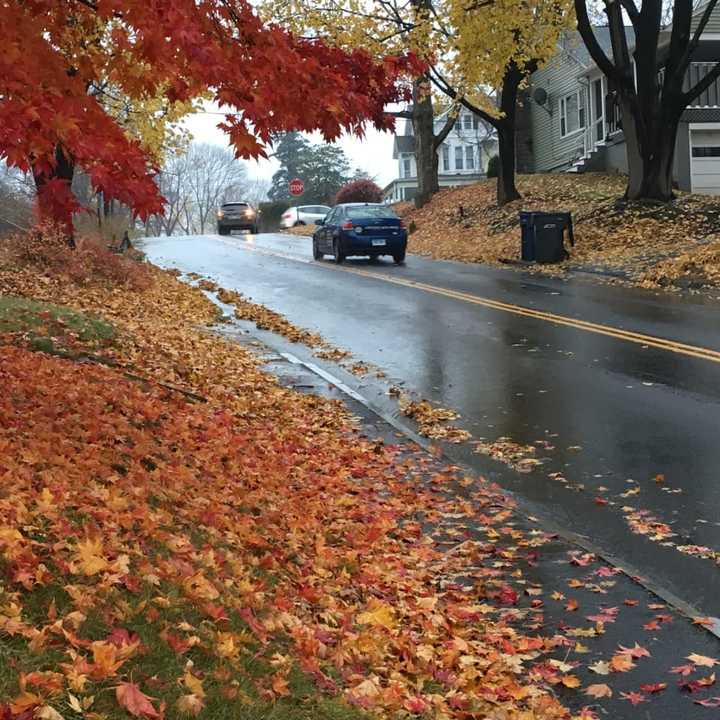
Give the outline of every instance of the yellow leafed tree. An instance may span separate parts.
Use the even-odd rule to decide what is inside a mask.
[[[321,36],[344,47],[362,47],[380,55],[411,48],[427,62],[427,72],[415,79],[412,110],[394,113],[413,120],[418,170],[418,204],[423,204],[438,188],[437,150],[453,126],[459,105],[466,107],[494,128],[497,133],[501,158],[497,197],[501,204],[520,197],[515,185],[515,118],[518,94],[529,75],[555,54],[560,34],[574,25],[573,0],[412,0],[408,3],[384,0],[268,0],[262,11],[299,33]],[[433,123],[433,93],[442,95],[451,105],[445,126],[435,135]]]

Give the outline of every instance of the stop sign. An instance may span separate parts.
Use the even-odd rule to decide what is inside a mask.
[[[302,195],[304,191],[304,183],[302,179],[296,178],[289,182],[289,191],[291,195],[296,196]]]

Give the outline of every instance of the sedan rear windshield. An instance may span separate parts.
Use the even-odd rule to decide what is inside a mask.
[[[248,203],[226,203],[221,207],[226,208],[244,208],[249,207]]]
[[[356,219],[367,218],[377,218],[398,219],[398,216],[389,208],[381,206],[360,206],[356,207],[350,207],[346,208],[347,217]]]

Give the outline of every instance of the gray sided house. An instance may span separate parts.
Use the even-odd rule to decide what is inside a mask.
[[[559,43],[557,55],[531,76],[525,110],[528,116],[527,136],[519,138],[519,144],[526,144],[530,158],[527,169],[538,173],[555,172],[615,171],[626,173],[628,168],[625,142],[621,127],[620,114],[607,80],[591,59],[578,33],[567,33]],[[720,82],[716,82],[685,111],[677,136],[674,169],[674,179],[679,189],[720,196]],[[720,59],[720,3],[703,34],[688,71],[686,88],[709,72]],[[596,36],[606,52],[612,58],[608,28],[595,28]],[[633,46],[632,29],[628,28],[628,45]]]
[[[487,164],[491,156],[497,153],[497,141],[488,135],[487,129],[476,116],[467,111],[462,111],[458,117],[455,126],[438,150],[440,187],[453,187],[474,183],[486,177]],[[418,188],[417,167],[415,156],[415,141],[411,120],[405,120],[403,133],[394,137],[393,158],[398,164],[398,177],[385,187],[384,192],[385,201],[390,203],[411,200],[415,197]],[[445,124],[446,113],[436,115],[434,122],[434,130],[437,135]]]

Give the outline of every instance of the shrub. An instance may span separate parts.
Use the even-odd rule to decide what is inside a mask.
[[[7,238],[4,242],[9,254],[14,257],[15,262],[22,266],[31,266],[45,273],[66,277],[78,285],[90,285],[104,282],[114,285],[122,285],[137,290],[147,289],[152,283],[152,274],[149,267],[130,258],[110,251],[104,241],[97,237],[85,236],[77,239],[77,246],[74,250],[67,243],[62,231],[46,224],[27,233],[18,233]]]
[[[259,222],[261,231],[266,232],[276,231],[279,228],[281,215],[288,209],[289,203],[285,201],[277,201],[273,202],[266,202],[260,203],[259,208],[260,215]]]
[[[500,160],[498,155],[496,154],[489,158],[486,173],[487,178],[493,178],[498,177],[499,173],[499,164]]]
[[[335,200],[336,204],[357,202],[378,203],[383,201],[383,190],[375,183],[369,179],[359,179],[345,184],[338,192]]]

